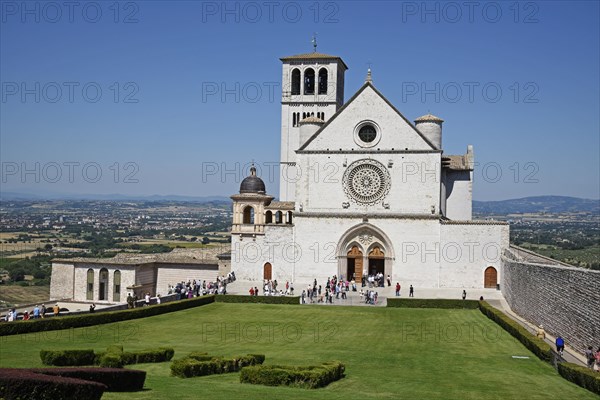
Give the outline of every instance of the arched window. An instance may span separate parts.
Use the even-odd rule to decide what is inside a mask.
[[[247,206],[244,208],[243,215],[243,223],[246,224],[254,224],[254,211],[253,207],[249,206]]]
[[[302,119],[305,119],[306,118],[306,114],[304,111],[302,114]]]
[[[118,269],[114,272],[113,285],[113,301],[116,302],[120,302],[121,281],[121,273]]]
[[[265,219],[265,223],[268,224],[272,223],[273,217],[272,219],[273,214],[270,210],[266,212]]]
[[[305,70],[304,75],[304,93],[305,95],[314,94],[315,90],[315,71],[311,68],[309,68]]]
[[[292,211],[288,211],[287,216],[287,224],[292,224]]]
[[[318,94],[327,94],[327,75],[328,77],[327,71],[324,67],[319,70],[318,81]]]
[[[291,94],[294,95],[300,95],[300,82],[301,84],[300,77],[300,73],[299,69],[295,69],[292,71],[291,84]]]
[[[94,270],[90,268],[87,272],[87,276],[86,295],[86,300],[93,300],[94,288]]]
[[[281,211],[277,211],[275,215],[276,215],[276,222],[277,224],[281,224],[283,221],[283,213]]]
[[[100,270],[99,283],[99,295],[98,299],[101,300],[108,300],[108,271],[105,267]]]

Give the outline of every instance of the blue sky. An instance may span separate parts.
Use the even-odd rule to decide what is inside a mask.
[[[311,36],[317,31],[318,51],[341,56],[349,67],[346,76],[346,101],[362,85],[370,62],[375,85],[410,121],[430,111],[444,119],[443,151],[450,154],[464,154],[467,144],[474,144],[476,162],[474,199],[489,200],[550,194],[600,198],[600,13],[598,1],[475,2],[471,8],[463,2],[304,2],[286,1],[260,2],[183,1],[81,2],[69,7],[63,2],[1,1],[0,70],[2,86],[0,129],[2,190],[31,193],[92,193],[208,195],[234,194],[251,160],[263,165],[279,161],[281,68],[279,57],[312,51]],[[268,192],[278,193],[277,180],[266,177]]]

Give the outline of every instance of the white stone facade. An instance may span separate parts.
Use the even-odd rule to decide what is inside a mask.
[[[369,78],[362,88],[333,115],[327,115],[322,126],[304,143],[290,141],[289,119],[289,104],[282,105],[282,170],[291,158],[290,146],[295,147],[293,156],[296,170],[293,182],[295,192],[291,222],[279,224],[262,217],[255,217],[253,224],[238,222],[243,220],[239,210],[244,199],[234,195],[234,229],[232,233],[231,267],[239,279],[259,282],[264,279],[308,283],[316,278],[320,283],[334,275],[360,279],[363,275],[380,272],[405,286],[433,288],[473,288],[496,287],[502,275],[500,256],[509,243],[508,224],[472,220],[472,182],[474,161],[472,147],[462,156],[445,156],[441,147],[441,119],[431,115],[422,117],[421,121],[435,121],[436,131],[423,133],[397,110],[373,85]],[[294,63],[312,63],[320,61],[304,54],[306,61],[294,57],[282,59],[284,86]],[[265,203],[254,207],[255,212],[262,213],[270,207],[271,201],[266,192],[260,192]],[[281,176],[282,196],[290,186],[289,177]],[[323,63],[336,57],[325,56]],[[343,93],[338,84],[336,90]]]

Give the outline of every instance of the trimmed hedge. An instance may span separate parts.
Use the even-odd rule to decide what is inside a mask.
[[[40,355],[43,364],[47,365],[62,366],[73,366],[96,365],[107,368],[121,368],[125,365],[141,363],[154,363],[170,361],[174,354],[174,349],[165,347],[154,350],[149,349],[136,352],[123,352],[123,347],[120,345],[113,345],[108,348],[106,352],[99,352],[94,354],[94,350],[65,350],[57,351],[41,350]]]
[[[117,368],[87,368],[54,368],[32,369],[30,371],[41,374],[79,379],[101,383],[107,386],[106,391],[113,392],[119,392],[142,391],[146,376],[146,371]]]
[[[212,357],[208,360],[204,359],[211,356],[201,353],[191,353],[189,356],[175,361],[171,364],[171,375],[185,378],[225,373],[236,372],[245,367],[264,363],[265,356],[249,354],[245,356],[241,356],[232,358]]]
[[[404,298],[387,298],[387,307],[412,308],[427,308],[450,309],[477,309],[479,306],[479,302],[475,300],[449,299],[426,299]]]
[[[596,394],[600,395],[600,374],[588,368],[571,363],[558,363],[558,371],[561,376],[566,379]]]
[[[279,304],[300,305],[300,298],[297,296],[261,296],[239,295],[219,295],[215,297],[215,302],[232,303],[251,303],[274,304]]]
[[[36,373],[26,369],[0,369],[0,397],[6,400],[20,400],[25,399],[48,400],[54,400],[58,399],[67,400],[100,400],[107,387],[105,384],[80,379],[58,376],[50,376],[43,374]]]
[[[40,356],[41,360],[44,365],[63,366],[74,366],[93,365],[95,360],[94,350],[88,349],[86,350],[40,350]]]
[[[99,312],[87,314],[70,316],[63,316],[23,321],[0,323],[0,336],[2,336],[63,329],[83,327],[148,317],[192,308],[201,306],[215,302],[215,295],[204,296],[165,303],[163,304],[124,310],[107,312]]]
[[[482,313],[495,322],[519,341],[539,358],[544,361],[551,363],[553,359],[553,355],[552,348],[543,340],[532,335],[528,330],[505,314],[501,311],[494,308],[484,301],[479,302],[479,307]]]
[[[344,377],[345,366],[340,362],[334,361],[315,366],[300,367],[290,366],[266,366],[262,365],[246,367],[241,370],[240,379],[240,383],[259,384],[270,386],[287,386],[313,389],[326,386],[330,383],[338,380]]]

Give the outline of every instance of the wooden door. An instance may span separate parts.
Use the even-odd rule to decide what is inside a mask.
[[[267,280],[271,280],[272,278],[272,265],[269,263],[265,263],[264,268],[264,272],[263,279]]]
[[[489,267],[485,269],[484,278],[484,287],[487,288],[496,288],[497,286],[497,272],[495,268],[493,267]]]
[[[351,250],[347,253],[348,259],[354,259],[354,277],[357,282],[360,282],[362,277],[363,271],[363,254],[357,246],[353,246]],[[350,281],[353,277],[347,277]]]

